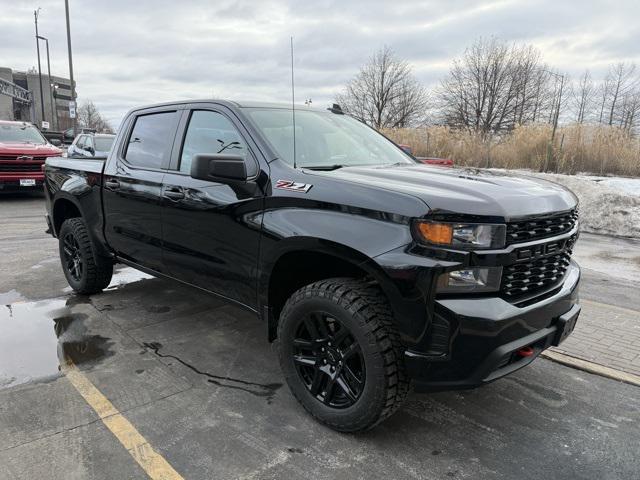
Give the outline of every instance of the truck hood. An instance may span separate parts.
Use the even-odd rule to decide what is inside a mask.
[[[501,217],[508,221],[512,218],[570,210],[577,205],[577,198],[571,191],[558,184],[532,177],[479,169],[463,168],[451,169],[417,164],[385,167],[348,167],[328,172],[313,171],[313,174],[329,175],[343,180],[413,195],[426,203],[432,213],[450,213]]]
[[[43,156],[57,156],[61,154],[62,150],[50,144],[41,144],[43,145],[15,142],[0,142],[0,156],[5,155],[20,155]]]

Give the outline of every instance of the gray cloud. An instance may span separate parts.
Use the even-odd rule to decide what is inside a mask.
[[[638,16],[640,5],[634,0],[607,1],[489,0],[481,3],[470,0],[434,1],[342,0],[292,1],[228,0],[207,1],[129,0],[91,1],[73,0],[71,6],[74,64],[80,102],[91,98],[115,125],[129,108],[137,105],[175,99],[218,96],[230,98],[287,101],[289,97],[289,35],[295,36],[297,97],[301,100],[311,97],[318,107],[330,102],[333,97],[376,49],[388,43],[399,55],[413,63],[417,77],[430,87],[446,74],[450,62],[479,36],[495,36],[505,40],[535,44],[551,66],[575,76],[588,67],[596,77],[603,75],[611,62],[640,61]],[[0,0],[0,65],[24,70],[36,64],[33,34],[33,6],[22,1]],[[53,74],[68,76],[63,1],[39,0],[42,11],[40,19],[41,34],[50,38]]]

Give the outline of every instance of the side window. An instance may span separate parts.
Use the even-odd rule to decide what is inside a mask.
[[[242,156],[247,160],[247,146],[233,124],[221,114],[214,111],[193,111],[190,118],[182,149],[179,170],[185,173],[190,173],[193,156],[197,154],[212,154],[225,153]],[[247,166],[248,171],[256,171],[252,160]]]
[[[83,135],[79,137],[77,143],[76,141],[76,146],[81,149],[84,149],[85,145],[84,146],[86,136],[84,135]]]
[[[170,150],[172,145],[178,117],[177,112],[173,111],[141,115],[136,118],[134,126],[130,135],[124,158],[132,165],[137,167],[154,168],[161,168],[163,164],[170,154]]]

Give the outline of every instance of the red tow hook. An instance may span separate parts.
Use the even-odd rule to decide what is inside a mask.
[[[532,347],[530,346],[526,346],[517,350],[516,352],[519,356],[524,357],[529,357],[533,355],[534,351]]]

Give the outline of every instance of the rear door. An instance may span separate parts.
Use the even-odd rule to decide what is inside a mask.
[[[163,252],[167,268],[172,276],[255,308],[258,252],[260,237],[260,216],[263,206],[263,195],[255,180],[262,174],[267,174],[268,167],[248,133],[232,112],[221,106],[209,106],[197,105],[185,112],[174,148],[171,169],[165,174],[163,192]],[[191,161],[197,153],[224,153],[244,156],[250,181],[243,185],[233,185],[190,178]]]
[[[164,172],[169,164],[177,127],[182,113],[182,107],[173,106],[140,111],[129,117],[124,134],[114,148],[105,169],[103,180],[103,199],[105,223],[105,236],[109,244],[120,258],[160,272],[165,272],[162,258],[161,194]]]

